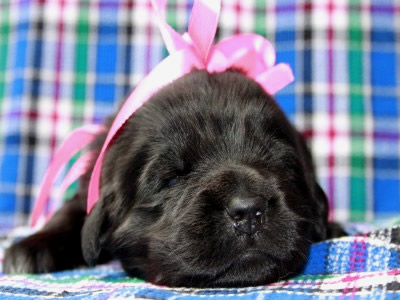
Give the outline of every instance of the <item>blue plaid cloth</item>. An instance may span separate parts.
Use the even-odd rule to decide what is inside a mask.
[[[312,299],[349,300],[400,299],[400,226],[391,226],[393,220],[384,224],[386,229],[376,229],[368,233],[321,242],[312,246],[307,264],[300,274],[292,278],[261,286],[242,288],[219,288],[213,289],[173,288],[155,285],[136,278],[129,278],[117,263],[112,263],[92,268],[84,268],[46,274],[1,275],[1,262],[4,247],[8,245],[12,239],[0,242],[0,299],[36,299],[40,298],[51,299],[130,299],[134,298],[147,299],[228,299]],[[20,228],[19,232],[15,232],[14,238],[24,235],[24,228]],[[375,227],[364,223],[368,230]]]
[[[295,72],[296,82],[277,94],[277,100],[297,128],[303,132],[313,152],[320,181],[329,198],[332,209],[331,216],[340,221],[355,220],[359,221],[395,215],[400,211],[399,121],[400,69],[400,2],[393,0],[347,0],[343,1],[283,0],[270,2],[266,0],[247,1],[223,0],[223,4],[217,40],[239,32],[255,32],[265,36],[276,46],[278,62],[288,62]],[[72,129],[86,123],[100,122],[115,110],[118,104],[139,81],[147,73],[166,55],[158,30],[152,20],[150,0],[66,0],[62,1],[36,0],[2,0],[0,7],[0,228],[6,228],[25,223],[45,170],[56,147]],[[191,0],[169,0],[167,21],[180,32],[185,32],[191,7]]]

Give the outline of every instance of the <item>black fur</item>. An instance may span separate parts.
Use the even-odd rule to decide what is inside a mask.
[[[89,216],[85,217],[87,186],[90,172],[83,178],[79,193],[62,208],[40,232],[19,242],[6,251],[4,263],[4,272],[47,272],[65,269],[86,263],[92,266],[113,257],[118,259],[127,273],[161,285],[207,287],[249,286],[268,283],[298,273],[305,264],[311,243],[328,238],[328,234],[335,235],[343,234],[342,230],[327,222],[328,207],[326,197],[316,181],[310,154],[301,136],[291,125],[272,97],[266,94],[258,84],[236,71],[232,70],[218,74],[209,74],[204,71],[194,71],[164,88],[154,96],[130,119],[114,141],[106,155],[101,177],[101,198]],[[98,150],[105,137],[100,135],[92,147]]]

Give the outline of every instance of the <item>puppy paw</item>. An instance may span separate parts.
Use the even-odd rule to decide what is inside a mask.
[[[34,273],[45,273],[68,269],[84,262],[80,250],[80,244],[76,247],[68,236],[57,234],[39,232],[20,241],[8,248],[5,252],[3,264],[3,272],[9,274]]]

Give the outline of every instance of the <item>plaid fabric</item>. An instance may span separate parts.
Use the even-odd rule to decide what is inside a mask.
[[[250,1],[224,0],[217,39],[241,32],[254,32],[264,35],[276,46],[278,62],[287,62],[294,68],[296,82],[277,94],[277,100],[292,121],[308,140],[314,155],[320,181],[329,198],[332,208],[332,217],[338,220],[362,220],[393,215],[400,212],[399,117],[398,99],[400,94],[400,0],[346,0],[340,1],[286,0],[278,1],[256,0]],[[56,147],[71,129],[85,123],[100,122],[115,109],[117,105],[148,71],[166,55],[158,30],[150,16],[150,0],[1,0],[0,7],[0,228],[22,224],[31,209],[33,200],[50,158]],[[170,24],[181,32],[185,31],[192,0],[170,0],[167,17]]]
[[[0,276],[0,299],[36,299],[40,298],[53,299],[61,298],[66,299],[124,299],[128,298],[155,299],[222,299],[228,298],[233,299],[311,299],[400,299],[400,227],[393,226],[388,229],[375,230],[368,234],[364,234],[328,241],[313,245],[307,265],[301,274],[291,279],[263,286],[235,289],[205,289],[171,288],[156,286],[135,278],[129,278],[116,263],[89,269],[84,269],[39,275],[24,275]],[[0,243],[0,263],[1,261],[1,250],[10,240]]]

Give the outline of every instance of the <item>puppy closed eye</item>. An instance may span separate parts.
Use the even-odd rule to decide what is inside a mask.
[[[164,186],[165,188],[169,188],[173,186],[177,183],[178,183],[178,181],[180,177],[181,176],[175,176],[166,180]]]
[[[169,188],[174,186],[182,180],[188,175],[191,173],[191,169],[190,168],[186,168],[183,170],[178,170],[173,173],[170,173],[170,177],[169,175],[165,181],[164,179],[163,189],[165,188]]]

